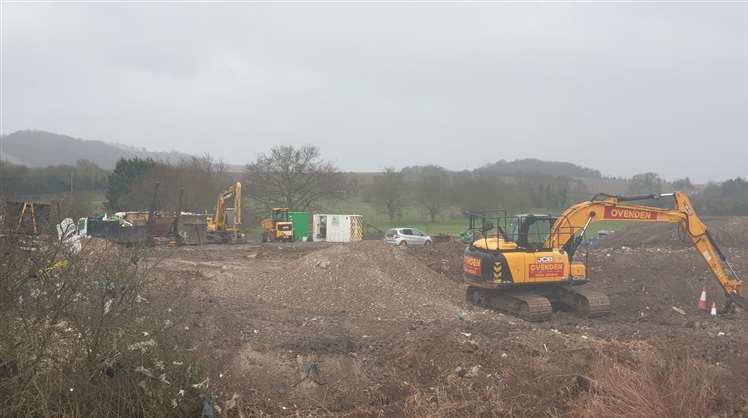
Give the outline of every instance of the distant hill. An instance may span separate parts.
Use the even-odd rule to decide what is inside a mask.
[[[113,169],[117,161],[122,157],[129,158],[135,157],[166,161],[177,161],[184,158],[190,158],[190,155],[174,151],[168,152],[154,152],[134,147],[94,140],[85,140],[43,131],[29,130],[24,130],[12,133],[3,137],[4,144],[2,157],[13,163],[34,167],[40,167],[63,164],[72,164],[81,159],[92,161],[100,167],[107,169]]]
[[[579,166],[572,163],[555,161],[545,161],[532,158],[509,161],[502,160],[480,167],[475,171],[486,171],[495,173],[501,175],[510,175],[534,173],[538,173],[555,176],[566,176],[580,178],[600,178],[602,173],[598,170]]]

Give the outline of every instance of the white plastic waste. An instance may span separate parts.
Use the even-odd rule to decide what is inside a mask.
[[[74,221],[70,218],[64,218],[56,227],[58,234],[58,239],[72,252],[76,254],[80,252],[82,248],[82,245],[80,241],[81,237],[77,232],[77,227]]]

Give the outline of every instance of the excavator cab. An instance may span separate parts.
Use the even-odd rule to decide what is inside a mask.
[[[553,226],[558,218],[549,214],[518,214],[512,218],[507,229],[506,240],[515,242],[519,248],[536,250],[543,249],[548,236],[551,232]]]
[[[518,214],[512,217],[508,217],[505,210],[497,210],[490,212],[468,212],[469,220],[469,228],[462,236],[462,240],[467,244],[473,244],[486,249],[503,250],[513,250],[522,249],[535,251],[546,248],[545,243],[558,217],[550,214]]]

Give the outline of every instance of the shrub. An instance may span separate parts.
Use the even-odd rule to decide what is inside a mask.
[[[14,237],[1,237],[0,245],[0,410],[6,416],[36,416],[97,417],[182,416],[199,411],[198,389],[191,386],[200,380],[200,373],[185,352],[177,349],[174,321],[168,318],[168,314],[149,304],[144,296],[152,283],[152,265],[142,260],[142,249],[120,248],[95,239],[90,239],[79,253],[73,253],[61,242]]]

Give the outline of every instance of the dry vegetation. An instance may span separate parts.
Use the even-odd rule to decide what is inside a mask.
[[[672,350],[656,349],[644,343],[622,345],[613,345],[609,352],[599,351],[594,359],[589,373],[590,389],[586,394],[572,403],[575,410],[574,415],[585,417],[615,416],[622,417],[700,417],[709,416],[716,398],[715,383],[716,371],[701,360],[693,358],[686,349],[676,347]]]
[[[145,296],[151,283],[152,264],[141,261],[143,251],[112,247],[98,240],[89,241],[82,251],[76,255],[58,241],[20,240],[5,236],[0,242],[0,379],[0,411],[3,416],[130,417],[145,416],[179,416],[197,410],[198,389],[191,386],[200,380],[200,370],[179,346],[171,331],[177,324],[175,319],[149,305]]]
[[[406,400],[406,415],[424,417],[473,417],[477,416],[516,417],[561,416],[584,417],[700,417],[709,416],[716,398],[714,386],[715,371],[702,361],[690,357],[685,350],[669,351],[657,349],[647,343],[604,343],[596,347],[574,349],[574,356],[584,358],[584,363],[573,361],[565,363],[561,360],[548,362],[526,358],[513,366],[520,374],[509,374],[494,384],[487,385],[482,381],[448,378],[447,382],[428,390],[418,390]],[[561,356],[569,356],[570,352],[563,352]]]

